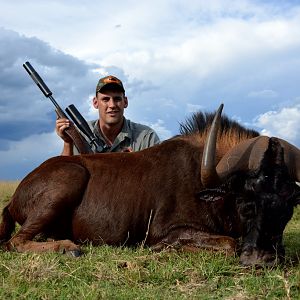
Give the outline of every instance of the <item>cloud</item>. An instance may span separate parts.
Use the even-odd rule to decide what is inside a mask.
[[[34,168],[41,164],[45,160],[51,157],[56,156],[60,154],[62,149],[62,141],[58,139],[56,133],[52,131],[53,132],[47,133],[30,135],[18,141],[4,140],[0,141],[6,143],[6,149],[0,151],[0,180],[10,180],[21,179]]]
[[[279,137],[288,141],[294,144],[300,148],[300,106],[299,104],[293,107],[286,107],[281,109],[277,111],[269,111],[265,113],[258,116],[255,122],[255,125],[262,128],[261,133],[268,136],[274,136]]]
[[[148,78],[162,82],[171,79],[164,74],[181,74],[181,83],[187,84],[187,81],[204,79],[216,73],[228,72],[228,66],[235,67],[247,64],[250,59],[252,67],[261,62],[261,58],[268,58],[271,50],[275,55],[293,45],[299,45],[300,38],[295,38],[299,21],[299,13],[290,14],[288,19],[283,15],[279,15],[275,18],[270,18],[266,11],[262,12],[262,8],[247,2],[247,5],[233,4],[233,8],[226,7],[226,1],[222,6],[221,2],[215,1],[215,5],[210,5],[206,8],[203,4],[182,7],[179,2],[172,7],[164,4],[159,13],[157,11],[152,27],[147,27],[145,20],[153,17],[151,9],[148,17],[143,14],[147,11],[145,6],[139,6],[140,10],[137,19],[127,20],[128,30],[122,33],[130,41],[129,46],[117,47],[102,57],[95,53],[88,56],[104,65],[116,64],[137,77]],[[107,39],[111,42],[115,43],[119,36],[113,34]],[[139,35],[143,31],[147,39],[141,43]],[[126,9],[120,17],[125,18],[130,12]],[[132,27],[139,23],[143,26],[138,30]],[[176,22],[170,19],[177,17]],[[180,8],[180,15],[177,13]],[[164,11],[168,9],[168,14]],[[144,22],[139,19],[143,18]]]
[[[239,115],[248,122],[262,112],[275,108],[282,98],[291,99],[297,95],[298,88],[294,78],[298,77],[300,66],[299,54],[300,46],[300,37],[296,29],[300,27],[300,10],[288,4],[283,12],[278,4],[247,1],[236,1],[230,6],[228,1],[214,1],[210,4],[199,2],[183,6],[182,2],[176,0],[174,5],[163,4],[159,11],[153,11],[145,4],[138,4],[132,12],[130,6],[117,14],[122,24],[122,35],[109,30],[110,35],[105,38],[112,46],[108,52],[95,46],[85,57],[104,66],[113,64],[118,66],[128,74],[128,80],[133,83],[136,78],[149,84],[149,89],[144,89],[139,93],[134,89],[129,93],[133,104],[139,103],[158,120],[168,118],[178,121],[183,120],[187,103],[192,103],[206,110],[215,110],[220,102],[224,102],[226,111],[233,115]],[[165,99],[171,99],[174,106],[164,110]],[[136,116],[140,108],[130,111]],[[153,17],[151,25],[146,21]],[[103,55],[98,54],[102,51]]]
[[[248,94],[248,97],[255,98],[274,98],[278,97],[278,93],[272,90],[264,89],[266,90],[257,91],[253,91]]]
[[[170,130],[166,128],[165,122],[162,120],[157,120],[157,122],[155,123],[150,123],[149,126],[154,129],[160,138],[161,141],[168,139],[173,136],[173,134]]]
[[[190,113],[196,112],[202,110],[203,108],[203,106],[198,104],[195,104],[187,103],[187,112]]]
[[[153,129],[155,130],[159,137],[161,141],[171,138],[173,136],[172,132],[165,127],[165,122],[162,120],[159,119],[154,123],[143,122],[143,124],[145,124],[149,126]]]
[[[63,108],[74,101],[79,103],[79,107],[84,106],[79,102],[85,98],[88,90],[95,85],[96,77],[91,71],[93,65],[84,62],[52,48],[46,43],[34,38],[29,38],[12,31],[0,28],[0,108],[0,136],[8,140],[19,140],[29,135],[53,131],[55,115],[53,111],[54,108],[49,99],[46,99],[21,65],[26,61],[29,60],[53,92],[54,96],[61,101],[57,100]]]

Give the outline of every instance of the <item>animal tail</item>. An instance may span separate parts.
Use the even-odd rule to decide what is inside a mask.
[[[0,244],[1,244],[9,240],[13,231],[14,231],[15,227],[15,222],[10,213],[8,207],[9,209],[9,205],[8,205],[3,209],[2,216],[2,221],[0,225]]]

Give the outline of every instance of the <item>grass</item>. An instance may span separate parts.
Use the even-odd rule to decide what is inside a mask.
[[[15,190],[19,183],[19,181],[0,181],[0,207],[1,209],[4,204],[4,203],[8,202],[11,196]]]
[[[286,263],[271,269],[244,268],[238,264],[238,257],[226,256],[222,253],[202,251],[198,253],[189,253],[170,251],[155,253],[146,248],[138,248],[134,249],[104,246],[100,247],[84,246],[85,255],[77,259],[65,255],[49,253],[42,254],[17,253],[0,251],[0,299],[229,299],[241,300],[246,299],[300,299],[300,206],[295,211],[293,218],[286,228],[284,237],[286,246]],[[18,183],[0,182],[1,208],[7,201]]]

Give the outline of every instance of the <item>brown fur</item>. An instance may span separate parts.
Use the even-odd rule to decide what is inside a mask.
[[[141,242],[145,238],[146,226],[152,209],[153,213],[147,244],[153,245],[162,241],[172,231],[179,228],[194,228],[201,231],[217,230],[210,224],[205,224],[202,217],[195,212],[205,209],[203,202],[197,200],[196,194],[202,189],[199,175],[201,156],[205,137],[198,134],[174,138],[154,147],[135,153],[118,153],[76,156],[70,157],[56,157],[48,160],[28,175],[20,184],[7,208],[14,221],[22,225],[18,233],[7,243],[21,252],[24,248],[17,246],[32,239],[41,232],[55,238],[67,238],[78,242],[91,241],[95,244],[100,244],[104,243],[113,245],[134,244]],[[220,157],[233,145],[228,145],[219,148],[218,152]],[[2,226],[0,233],[3,239],[7,239],[6,229]],[[29,243],[28,250],[34,251],[36,247]]]
[[[235,252],[235,239],[243,234],[243,226],[240,216],[241,209],[245,210],[242,204],[237,205],[236,199],[242,198],[246,175],[233,176],[227,183],[210,190],[203,188],[200,178],[201,159],[207,131],[200,132],[176,137],[148,149],[133,153],[117,153],[86,155],[67,157],[60,156],[48,160],[25,177],[17,189],[3,214],[3,220],[0,226],[0,240],[6,241],[5,248],[9,250],[38,252],[49,251],[69,252],[78,256],[80,249],[75,243],[91,242],[95,245],[107,244],[112,245],[135,245],[142,243],[157,249],[167,246],[183,246],[190,249],[202,248]],[[233,147],[243,140],[257,136],[257,133],[245,131],[242,127],[234,130],[221,131],[217,143],[217,162]],[[42,232],[45,237],[55,239],[55,241],[37,242],[32,240]],[[10,239],[14,222],[21,224],[20,230]]]

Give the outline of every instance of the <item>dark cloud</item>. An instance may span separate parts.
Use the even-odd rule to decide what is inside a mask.
[[[0,136],[2,141],[0,144],[0,150],[4,150],[7,149],[6,143],[10,141],[18,141],[22,139],[26,136],[33,134],[31,133],[39,134],[48,132],[53,130],[53,126],[54,118],[50,119],[46,117],[44,120],[31,120],[19,122],[18,120],[14,121],[10,121],[10,126],[7,126],[6,122],[0,121]],[[50,124],[50,130],[49,127],[49,122]]]
[[[99,76],[92,71],[96,66],[82,61],[53,48],[48,44],[36,38],[29,38],[12,31],[0,28],[0,138],[17,141],[29,135],[53,131],[55,115],[50,100],[45,98],[22,66],[25,61],[29,61],[44,80],[53,93],[54,97],[61,105],[63,109],[71,103],[82,105],[90,93],[94,90],[96,81]]]

